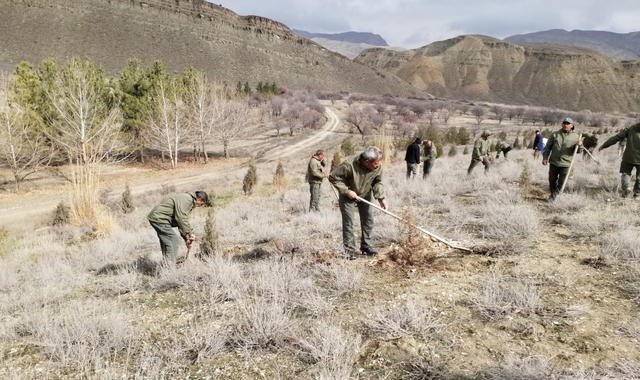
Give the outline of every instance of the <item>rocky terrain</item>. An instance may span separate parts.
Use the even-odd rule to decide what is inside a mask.
[[[381,47],[389,46],[381,35],[365,32],[353,32],[353,31],[341,33],[315,33],[294,29],[291,31],[298,35],[309,39],[320,38],[331,40],[360,44],[365,44],[375,46],[383,46]]]
[[[636,60],[640,59],[640,32],[635,32],[623,34],[605,31],[587,30],[577,30],[567,31],[560,28],[551,30],[511,36],[503,40],[514,43],[551,43],[589,48],[616,59],[625,60]]]
[[[401,52],[394,52],[384,49],[370,49],[361,53],[355,61],[400,77],[419,89],[438,96],[502,102],[512,104],[529,104],[575,110],[589,109],[593,111],[636,111],[640,105],[639,86],[640,61],[618,61],[585,48],[550,45],[521,46],[489,37],[466,35],[430,44],[420,48]]]
[[[409,95],[420,92],[393,76],[381,74],[294,34],[283,24],[257,16],[240,16],[221,6],[200,0],[184,1],[154,0],[10,0],[4,2],[0,10],[0,33],[3,37],[0,46],[0,69],[11,70],[22,60],[38,63],[49,56],[63,60],[73,55],[88,56],[104,66],[110,73],[115,74],[123,68],[127,59],[135,57],[148,64],[157,59],[162,60],[169,69],[178,72],[190,66],[209,71],[210,75],[233,85],[238,81],[276,81],[278,85],[383,94],[390,93]]]

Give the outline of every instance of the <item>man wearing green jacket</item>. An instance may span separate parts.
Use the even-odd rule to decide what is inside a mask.
[[[194,208],[207,204],[209,200],[206,192],[202,191],[195,191],[197,192],[176,194],[165,197],[162,201],[151,210],[147,217],[150,224],[154,229],[158,236],[165,264],[175,266],[180,244],[180,238],[181,236],[189,249],[191,244],[196,238],[189,222],[189,215]],[[178,228],[180,237],[173,231],[174,226]]]
[[[343,245],[348,259],[352,260],[356,258],[355,252],[356,248],[353,228],[354,224],[354,205],[358,208],[361,226],[360,250],[364,255],[374,256],[379,253],[371,246],[374,223],[372,207],[368,204],[356,201],[358,196],[372,203],[373,198],[377,199],[381,208],[387,209],[387,204],[385,200],[385,191],[382,181],[382,168],[381,164],[382,152],[376,146],[370,146],[360,155],[352,159],[345,161],[332,171],[329,177],[331,184],[336,187],[339,193],[339,204],[342,216]]]
[[[550,201],[555,200],[563,186],[568,174],[576,145],[578,145],[578,153],[581,153],[582,145],[578,134],[572,131],[573,125],[573,121],[570,117],[563,120],[561,130],[554,132],[549,138],[544,150],[542,164],[545,165],[550,164],[549,171]]]
[[[626,139],[626,147],[624,150],[620,167],[621,179],[621,189],[623,197],[627,197],[631,192],[629,188],[631,175],[634,168],[636,169],[636,179],[633,194],[634,199],[640,198],[640,122],[623,129],[615,135],[608,139],[599,149],[600,151],[617,143],[619,144]]]
[[[474,143],[471,162],[466,175],[470,175],[475,167],[480,163],[484,164],[485,170],[485,174],[489,171],[490,165],[489,147],[489,143],[488,139],[493,134],[487,130],[482,133],[482,134]]]
[[[437,157],[437,150],[435,146],[431,140],[428,140],[423,143],[424,147],[424,156],[423,177],[425,181],[430,174],[433,166]]]
[[[321,189],[322,180],[327,177],[327,173],[325,173],[324,168],[326,164],[325,157],[325,150],[318,150],[311,158],[308,163],[307,180],[310,186],[310,202],[309,211],[319,211],[319,204]]]
[[[501,153],[505,154],[504,155],[504,158],[507,159],[507,156],[508,152],[512,150],[512,146],[509,144],[505,142],[500,142],[498,143],[497,143],[495,148],[497,153],[495,159],[499,159]]]

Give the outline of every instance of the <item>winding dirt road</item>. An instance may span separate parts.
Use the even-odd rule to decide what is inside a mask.
[[[132,193],[138,195],[148,191],[152,191],[167,183],[180,187],[191,184],[216,180],[224,180],[225,176],[241,170],[247,166],[249,160],[231,160],[204,167],[195,171],[193,166],[187,167],[174,171],[164,171],[160,174],[148,175],[152,171],[141,169],[116,167],[112,173],[105,175],[104,187],[110,189],[115,195],[124,191],[125,183],[129,183]],[[47,213],[51,213],[60,201],[69,199],[68,191],[65,186],[59,186],[55,189],[40,190],[24,194],[5,194],[0,197],[0,225],[15,231],[26,231],[34,228],[39,225]],[[333,134],[341,123],[333,108],[326,107],[327,121],[318,132],[314,133],[307,137],[292,144],[281,139],[275,140],[267,150],[263,150],[257,159],[257,163],[267,163],[293,156],[301,151],[319,146]],[[268,144],[269,136],[262,136],[260,145]],[[112,176],[119,177],[113,180]]]

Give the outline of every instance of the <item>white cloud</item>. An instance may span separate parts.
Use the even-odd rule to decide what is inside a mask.
[[[222,5],[241,15],[253,14],[275,19],[292,28],[313,32],[334,33],[349,31],[370,32],[380,34],[390,45],[411,48],[423,46],[435,41],[454,37],[463,34],[481,34],[502,38],[512,35],[552,29],[608,30],[613,32],[624,33],[640,30],[637,21],[640,17],[640,11],[637,0],[612,0],[605,2],[598,0],[516,0],[509,2],[497,0],[323,0],[233,0]]]

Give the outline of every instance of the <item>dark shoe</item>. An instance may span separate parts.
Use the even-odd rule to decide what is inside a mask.
[[[378,255],[378,252],[374,249],[372,247],[368,246],[369,247],[363,247],[361,248],[361,252],[365,255],[370,256],[374,256]]]
[[[622,190],[621,195],[622,198],[628,198],[630,194],[631,196],[632,191],[628,189],[624,190]],[[634,197],[635,199],[635,194]]]

